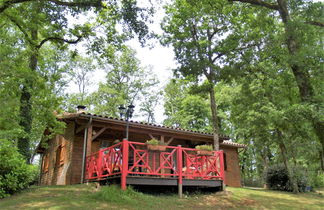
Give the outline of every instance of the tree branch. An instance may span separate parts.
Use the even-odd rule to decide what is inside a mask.
[[[214,63],[217,59],[221,58],[224,54],[222,53],[218,53],[218,55],[214,58],[212,59],[212,63]]]
[[[304,23],[312,25],[316,26],[323,27],[324,27],[324,23],[323,22],[313,21],[308,21]]]
[[[77,6],[82,7],[102,7],[101,0],[90,1],[92,0],[85,2],[68,2],[56,0],[48,0],[48,1],[53,3],[57,5],[64,6],[73,7]]]
[[[279,10],[279,5],[266,2],[259,0],[227,0],[230,2],[236,1],[245,3],[249,3],[253,5],[265,7],[273,10]]]
[[[82,38],[82,36],[77,36],[77,39],[75,40],[69,40],[58,37],[49,37],[42,40],[39,45],[36,46],[37,49],[39,49],[48,41],[53,41],[64,42],[70,44],[75,44],[79,42]]]
[[[0,7],[0,13],[1,13],[12,5],[25,2],[33,1],[35,0],[6,0],[8,1],[4,1]]]
[[[5,16],[8,17],[9,20],[15,24],[24,35],[27,41],[32,45],[34,45],[35,44],[29,36],[28,34],[24,29],[18,22],[15,18],[5,13]]]
[[[97,0],[91,1],[91,0],[84,2],[69,2],[57,0],[44,0],[50,2],[51,2],[57,5],[63,6],[74,7],[103,7],[101,0]],[[0,13],[1,13],[11,6],[17,4],[26,2],[37,1],[35,0],[5,0],[0,7]]]

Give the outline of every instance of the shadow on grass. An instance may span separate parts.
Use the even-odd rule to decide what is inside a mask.
[[[324,196],[314,193],[310,192],[308,193],[304,193],[294,194],[290,192],[284,192],[280,191],[268,190],[260,188],[245,188],[243,189],[232,189],[236,196],[240,198],[249,198],[255,200],[261,208],[270,209],[323,209],[324,203]]]

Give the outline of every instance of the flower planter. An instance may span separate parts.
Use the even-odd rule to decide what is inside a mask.
[[[212,156],[213,155],[213,151],[199,150],[197,151],[197,155],[204,156]]]
[[[147,146],[148,150],[155,151],[165,151],[166,149],[166,145],[155,145],[147,144]]]

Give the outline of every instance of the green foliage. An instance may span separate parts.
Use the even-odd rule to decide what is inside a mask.
[[[164,104],[165,112],[164,114],[168,117],[164,120],[164,124],[170,126],[179,127],[192,130],[208,132],[211,131],[210,124],[210,112],[207,99],[204,94],[192,94],[191,91],[195,84],[189,80],[177,79],[172,79],[167,85],[164,90]]]
[[[294,191],[291,187],[291,183],[289,182],[288,173],[284,165],[282,164],[275,164],[277,165],[270,166],[266,172],[265,173],[266,179],[265,179],[269,189],[284,191]],[[300,167],[295,167],[291,170],[293,171],[293,175],[297,180],[298,188],[299,192],[304,192],[306,187],[307,185],[308,187],[308,178],[305,169],[304,169]]]
[[[212,151],[213,151],[213,146],[211,145],[197,145],[195,148],[199,150]]]
[[[123,47],[120,53],[116,53],[115,57],[110,62],[105,64],[104,67],[107,68],[107,72],[106,81],[99,84],[99,87],[97,91],[90,95],[90,100],[94,107],[93,111],[96,113],[105,114],[116,117],[119,116],[118,106],[124,104],[135,104],[143,98],[147,97],[154,94],[154,91],[150,91],[158,84],[158,81],[149,69],[140,66],[140,61],[136,57],[136,51],[128,47]]]
[[[164,142],[162,142],[156,139],[152,139],[147,141],[146,140],[146,144],[153,145],[166,145],[166,143]]]
[[[35,180],[37,172],[37,167],[30,165],[26,164],[26,162],[23,158],[18,152],[16,147],[10,140],[0,139],[0,199],[14,193],[18,192],[26,188]]]
[[[319,172],[315,174],[312,174],[312,176],[310,176],[310,185],[313,187],[319,188],[319,187],[323,188],[324,186],[324,173]]]

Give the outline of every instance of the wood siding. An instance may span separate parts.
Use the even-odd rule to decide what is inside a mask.
[[[66,185],[71,184],[70,179],[72,166],[71,162],[72,158],[73,145],[74,135],[74,123],[72,122],[66,125],[67,126],[63,135],[57,135],[53,138],[49,140],[47,144],[47,148],[43,154],[42,153],[43,157],[47,156],[47,158],[42,158],[42,168],[40,182],[41,185]],[[62,149],[61,156],[59,155],[60,149]],[[47,170],[45,170],[45,165],[48,165]],[[59,148],[60,146],[65,148]]]
[[[227,166],[225,172],[225,182],[227,186],[236,187],[241,187],[241,180],[239,163],[239,159],[238,152],[237,148],[234,148],[221,146],[220,149],[224,151],[224,154],[226,154],[226,162]]]

